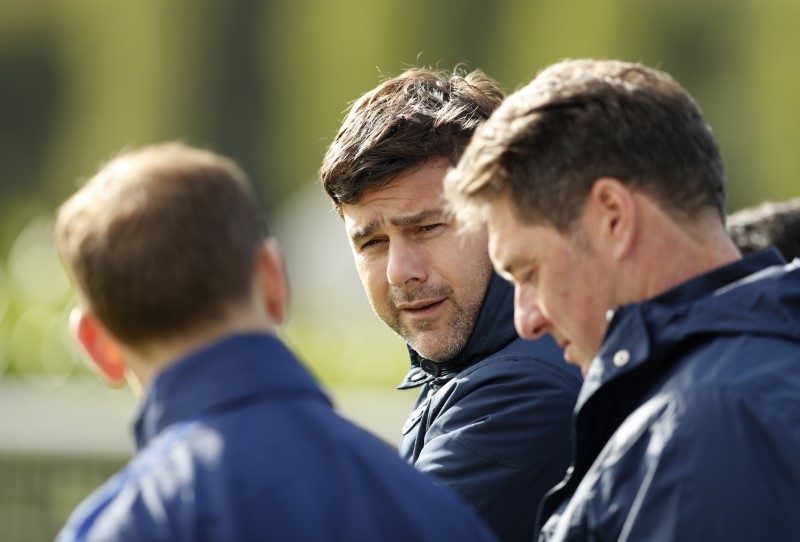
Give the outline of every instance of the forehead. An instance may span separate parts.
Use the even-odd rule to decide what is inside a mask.
[[[343,204],[342,211],[347,227],[377,220],[382,222],[398,216],[411,215],[426,211],[444,210],[445,205],[442,182],[449,165],[447,159],[436,159],[422,166],[401,173],[387,185],[379,188],[365,190],[357,204]]]
[[[487,205],[486,212],[487,225],[489,237],[489,247],[490,255],[499,268],[504,269],[512,268],[522,262],[537,258],[536,254],[550,234],[556,231],[552,228],[547,226],[526,224],[519,220],[513,203],[507,194],[503,194]]]

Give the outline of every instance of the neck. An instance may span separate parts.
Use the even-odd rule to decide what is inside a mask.
[[[146,391],[157,377],[167,368],[189,355],[229,336],[248,333],[276,334],[276,326],[261,315],[243,312],[226,315],[222,321],[194,328],[190,332],[171,338],[152,342],[134,347],[121,346],[132,380],[131,387],[140,395]]]
[[[740,259],[741,255],[728,235],[721,220],[713,213],[694,218],[691,222],[679,223],[669,216],[656,208],[653,212],[643,213],[644,221],[638,233],[637,248],[629,262],[634,279],[631,283],[640,286],[633,291],[628,291],[627,301],[633,302],[651,298],[695,277]],[[653,205],[648,200],[644,205]],[[658,235],[651,234],[658,231]]]

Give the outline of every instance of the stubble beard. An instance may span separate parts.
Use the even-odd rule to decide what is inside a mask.
[[[469,295],[463,300],[456,300],[450,287],[444,286],[436,288],[425,287],[409,292],[397,289],[390,292],[386,314],[377,314],[395,333],[403,339],[420,355],[435,362],[448,362],[463,350],[473,332],[483,300],[483,296]],[[452,308],[452,313],[434,319],[405,322],[396,304],[400,302],[412,302],[416,299],[436,298],[445,297],[444,303],[448,303]],[[449,321],[442,321],[445,317]]]

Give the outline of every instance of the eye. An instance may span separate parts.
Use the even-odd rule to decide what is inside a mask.
[[[519,279],[516,281],[520,284],[533,284],[537,277],[536,270],[534,269],[529,269],[520,273]]]
[[[386,239],[380,238],[373,238],[375,239],[370,239],[362,243],[359,247],[359,251],[363,251],[375,248],[381,245],[386,242]]]
[[[434,232],[445,226],[445,224],[443,223],[436,223],[434,224],[419,226],[419,231],[424,234],[425,233],[429,233]]]
[[[508,282],[516,286],[522,286],[528,284],[532,284],[536,277],[534,269],[514,269],[508,268],[506,269],[498,270],[498,274]]]

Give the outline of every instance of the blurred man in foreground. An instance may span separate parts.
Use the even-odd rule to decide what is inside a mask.
[[[446,194],[464,221],[478,226],[488,222],[491,258],[497,270],[516,285],[515,319],[520,336],[532,339],[549,332],[565,349],[567,359],[582,368],[586,377],[573,419],[576,456],[572,471],[544,502],[542,540],[792,540],[800,538],[800,515],[796,514],[800,478],[800,265],[787,263],[775,249],[742,258],[725,230],[725,181],[719,147],[693,99],[668,74],[637,64],[613,61],[574,60],[552,65],[511,97],[479,128],[457,167],[445,178]]]
[[[376,314],[407,342],[412,367],[399,389],[422,388],[415,408],[403,428],[400,455],[422,472],[429,473],[469,501],[505,541],[528,541],[533,537],[536,511],[545,492],[563,476],[571,455],[569,421],[580,384],[580,374],[563,362],[561,350],[548,338],[530,342],[519,339],[513,324],[513,288],[492,272],[485,231],[461,235],[459,224],[451,216],[442,195],[442,180],[448,168],[456,163],[476,128],[502,100],[505,94],[496,82],[478,70],[469,73],[411,69],[369,91],[354,104],[325,157],[321,170],[322,182],[345,224],[360,278]]]
[[[76,510],[57,540],[128,541],[398,540],[493,539],[488,529],[464,504],[398,459],[388,446],[334,414],[330,403],[306,370],[274,334],[285,316],[288,293],[282,258],[275,241],[268,238],[245,174],[231,161],[211,152],[172,143],[142,148],[114,159],[59,209],[56,233],[59,252],[79,290],[81,306],[75,311],[71,326],[80,344],[109,380],[119,384],[127,375],[145,394],[135,426],[137,454],[126,468],[110,480]],[[433,514],[420,514],[418,509],[437,511]]]

